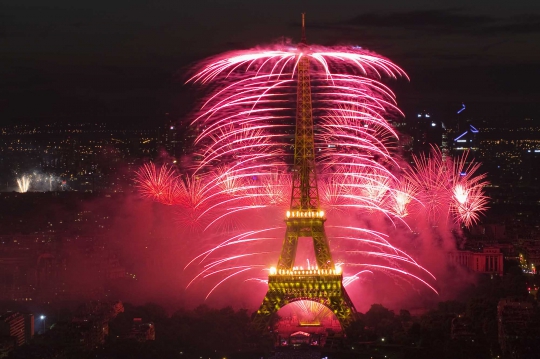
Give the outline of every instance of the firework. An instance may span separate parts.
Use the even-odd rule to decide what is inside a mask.
[[[58,187],[62,182],[60,178],[52,174],[44,174],[37,171],[33,171],[30,173],[25,173],[20,177],[16,179],[18,187],[19,192],[23,193],[28,191],[31,185],[33,191],[52,191]]]
[[[168,205],[177,204],[180,196],[177,178],[178,177],[173,168],[165,165],[158,169],[154,164],[150,163],[151,164],[145,164],[137,173],[136,181],[138,185],[140,193],[145,197],[149,198]]]
[[[31,181],[29,177],[25,176],[21,176],[23,177],[17,179],[18,189],[19,187],[19,192],[24,193],[26,193],[29,189]]]
[[[488,199],[483,189],[487,183],[485,174],[478,174],[480,164],[473,161],[468,161],[468,153],[466,152],[460,157],[454,160],[448,157],[444,157],[440,149],[434,147],[429,156],[414,157],[415,166],[408,169],[408,179],[415,188],[431,219],[436,220],[439,215],[452,214],[457,222],[462,223],[466,226],[470,226],[478,221],[481,214],[487,210]]]
[[[454,181],[452,211],[456,216],[456,220],[466,226],[471,226],[479,220],[481,214],[487,210],[488,199],[483,189],[488,183],[486,180],[486,174],[479,174],[480,163],[472,161],[468,161],[468,152],[465,152],[462,156],[456,159],[454,163]]]
[[[232,170],[237,179],[246,179],[256,176],[260,178],[274,174],[286,172],[292,151],[287,151],[291,146],[291,135],[294,131],[294,119],[296,86],[295,69],[300,58],[308,56],[312,65],[311,76],[314,113],[321,120],[315,137],[319,165],[323,168],[342,166],[369,167],[390,176],[388,169],[380,163],[382,158],[389,163],[393,161],[388,152],[388,140],[397,136],[383,116],[384,112],[398,112],[392,91],[375,79],[385,75],[393,77],[406,75],[401,69],[386,59],[355,48],[328,48],[313,46],[308,49],[280,46],[272,49],[258,49],[224,54],[207,62],[188,82],[202,84],[212,84],[216,89],[204,103],[191,125],[202,129],[195,142],[201,159],[196,172],[206,172],[221,163],[235,164],[243,163]]]
[[[416,200],[417,190],[412,183],[405,178],[395,188],[390,191],[390,205],[395,215],[402,218],[406,217],[409,213],[408,209],[412,201]]]
[[[415,158],[415,167],[402,169],[392,153],[399,137],[385,118],[400,114],[393,92],[378,80],[384,76],[394,78],[407,75],[389,60],[356,47],[294,47],[284,45],[223,54],[202,64],[188,82],[211,89],[210,93],[192,119],[191,126],[199,131],[194,142],[196,165],[179,174],[169,166],[145,165],[137,173],[137,183],[143,196],[168,205],[177,205],[181,222],[199,228],[198,245],[203,250],[186,267],[200,268],[187,287],[202,281],[212,282],[207,298],[229,280],[266,284],[270,264],[276,262],[284,231],[283,218],[290,200],[296,90],[296,67],[302,56],[309,58],[320,198],[322,207],[329,213],[335,212],[327,232],[337,259],[344,271],[344,285],[354,286],[361,277],[379,272],[398,277],[415,287],[418,283],[436,293],[435,278],[432,273],[399,248],[391,244],[386,234],[361,227],[361,218],[379,215],[406,224],[412,210],[427,211],[430,218],[438,217],[443,207],[466,225],[474,223],[484,208],[486,199],[482,192],[483,178],[473,174],[479,167],[467,164],[464,158],[453,162],[434,150],[435,155]]]
[[[357,48],[326,48],[313,46],[308,50],[283,46],[278,49],[255,50],[225,54],[206,63],[189,81],[201,85],[212,84],[213,92],[203,104],[191,125],[201,130],[195,141],[197,155],[200,160],[192,171],[194,176],[201,176],[201,199],[192,209],[204,208],[195,221],[205,221],[204,233],[211,238],[222,237],[224,222],[248,216],[251,223],[234,226],[246,230],[241,236],[234,234],[212,246],[191,264],[199,263],[203,268],[194,279],[220,278],[210,293],[230,278],[251,275],[250,282],[254,273],[266,274],[261,269],[268,268],[268,264],[275,261],[276,248],[269,249],[268,243],[278,244],[282,233],[281,220],[290,199],[291,176],[288,170],[291,162],[296,88],[295,69],[300,57],[309,56],[312,65],[311,76],[314,113],[317,119],[315,136],[317,159],[320,168],[321,202],[329,211],[352,208],[358,211],[379,212],[398,218],[404,216],[403,207],[397,216],[386,203],[396,179],[390,168],[398,166],[390,153],[397,140],[397,134],[386,120],[384,114],[400,113],[391,90],[376,79],[382,76],[406,76],[402,70],[388,60]],[[138,182],[143,195],[166,204],[178,204],[179,178],[170,168],[146,166],[139,171]],[[412,266],[411,270],[423,270],[407,256],[390,255],[398,250],[379,234],[370,239],[356,238],[357,246],[366,246],[364,251],[343,253],[344,258],[354,261],[375,257],[368,247],[375,247],[389,255],[376,258],[390,268],[397,262]],[[353,237],[335,236],[336,241],[351,241]],[[272,230],[257,230],[254,225]],[[334,227],[336,234],[345,229]]]
[[[292,306],[291,311],[298,316],[300,325],[320,325],[322,322],[335,317],[331,310],[327,308],[324,304],[317,302],[306,300],[299,300],[291,303]]]

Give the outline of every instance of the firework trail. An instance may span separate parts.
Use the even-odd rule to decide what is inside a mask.
[[[270,266],[276,263],[284,233],[283,219],[290,201],[292,160],[295,128],[296,84],[296,67],[301,57],[309,57],[315,137],[321,207],[328,213],[334,213],[326,229],[335,255],[345,271],[344,284],[353,287],[361,276],[379,272],[398,277],[415,287],[419,284],[436,293],[435,278],[429,271],[402,250],[392,245],[386,234],[361,227],[361,218],[379,213],[393,223],[405,223],[412,210],[428,211],[432,218],[443,205],[467,226],[477,220],[484,207],[486,199],[481,190],[485,182],[473,173],[479,168],[465,165],[465,159],[453,163],[436,156],[415,158],[415,167],[402,169],[394,154],[398,135],[385,118],[401,114],[392,91],[378,80],[384,77],[406,77],[405,72],[387,59],[355,47],[277,46],[226,53],[203,63],[187,82],[207,88],[209,92],[190,124],[199,131],[194,143],[197,162],[193,168],[184,168],[181,175],[173,167],[145,165],[137,173],[137,182],[142,195],[158,202],[178,206],[182,224],[197,231],[197,245],[205,249],[186,266],[201,268],[188,286],[198,282],[211,282],[207,297],[232,280],[265,284]],[[465,170],[465,176],[451,176],[443,169]]]
[[[31,181],[29,177],[25,176],[21,176],[23,177],[17,179],[17,182],[20,194],[21,193],[26,193],[29,189]]]

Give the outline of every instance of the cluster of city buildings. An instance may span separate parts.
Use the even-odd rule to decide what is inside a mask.
[[[194,138],[199,130],[164,114],[161,120],[154,123],[127,126],[113,122],[101,123],[55,123],[38,125],[20,124],[0,128],[0,169],[4,176],[0,180],[0,190],[8,191],[17,189],[16,178],[25,174],[40,173],[54,176],[54,181],[38,186],[39,190],[124,191],[128,188],[133,170],[137,168],[143,159],[160,157],[167,162],[186,166],[194,159],[191,155]],[[445,153],[456,157],[468,151],[471,158],[483,163],[482,170],[489,173],[489,179],[494,189],[494,201],[532,201],[530,192],[520,196],[525,189],[501,198],[497,194],[507,192],[497,189],[502,186],[527,186],[538,187],[540,176],[540,123],[530,118],[516,120],[467,117],[467,110],[451,115],[439,115],[424,111],[408,118],[391,122],[401,135],[398,147],[402,153],[409,156],[429,152],[434,144]],[[294,133],[287,133],[292,145]],[[540,200],[537,194],[534,200]]]
[[[37,219],[30,217],[11,215],[20,206],[25,208],[55,201],[63,201],[62,192],[106,192],[109,196],[132,190],[134,171],[144,159],[160,157],[171,164],[189,165],[191,147],[196,131],[180,125],[166,116],[161,125],[123,127],[107,123],[76,124],[18,125],[0,128],[0,191],[0,208],[9,209],[0,213],[0,300],[49,302],[85,298],[102,299],[105,292],[103,283],[132,278],[104,240],[103,234],[110,228],[110,216],[88,209],[71,212],[62,217]],[[449,263],[475,273],[493,276],[503,276],[507,261],[517,261],[524,273],[536,274],[536,267],[540,261],[540,220],[536,215],[540,200],[540,124],[531,119],[500,123],[491,119],[470,119],[459,113],[444,119],[425,111],[416,116],[392,124],[403,134],[398,145],[401,152],[409,156],[429,153],[435,144],[447,155],[458,156],[468,152],[472,158],[483,163],[481,170],[487,172],[491,185],[487,190],[493,206],[505,207],[503,213],[466,231],[467,239],[465,247],[447,253]],[[108,324],[121,310],[119,304],[92,304],[69,322],[59,324],[49,335],[50,340],[72,341],[74,345],[96,346],[102,344],[108,333]],[[519,299],[507,298],[499,302],[497,315],[499,340],[503,352],[510,354],[530,321],[533,304]],[[0,357],[31,340],[34,332],[34,315],[15,312],[0,315]],[[16,192],[16,177],[32,171],[51,175],[48,183],[40,188],[51,193],[31,193],[24,196]],[[133,340],[143,341],[155,339],[154,325],[135,318],[129,336]],[[471,335],[467,318],[457,317],[452,323],[452,337],[467,338]],[[533,286],[528,292],[536,296],[538,288]]]
[[[518,263],[523,272],[529,274],[536,274],[536,268],[540,260],[540,233],[538,233],[538,225],[536,221],[532,223],[521,223],[517,226],[511,224],[517,220],[515,218],[506,225],[504,223],[492,224],[480,224],[475,226],[466,234],[468,238],[464,248],[448,252],[448,256],[449,262],[467,268],[473,272],[492,275],[504,275],[504,263],[509,261]],[[517,222],[520,222],[518,217]]]
[[[52,356],[61,354],[78,353],[101,347],[110,334],[109,323],[116,318],[119,314],[124,312],[123,302],[97,301],[90,301],[80,306],[72,316],[63,320],[57,320],[50,325],[46,326],[46,316],[41,315],[38,319],[40,328],[35,327],[34,315],[30,313],[12,312],[7,312],[0,315],[0,358],[7,358],[12,356],[14,351],[19,350],[24,346],[23,350],[31,351],[35,349],[43,355],[43,348],[46,347],[55,352]],[[115,340],[128,340],[142,342],[155,340],[155,326],[153,322],[143,322],[141,318],[133,318],[131,329],[121,337],[115,338]],[[35,333],[40,335],[35,337]]]
[[[81,200],[76,192],[70,192],[59,195],[51,193],[28,193],[23,195],[16,193],[0,193],[0,231],[0,300],[8,300],[28,302],[34,301],[45,302],[86,298],[99,299],[105,295],[107,283],[113,284],[130,278],[125,268],[120,262],[115,251],[110,247],[114,244],[105,237],[112,224],[111,215],[101,210],[78,208],[72,211],[62,211],[60,207],[71,208]],[[28,209],[37,206],[43,209],[32,215]],[[22,206],[24,215],[16,214],[18,206]],[[52,208],[59,212],[47,217]],[[105,199],[113,201],[114,197]]]

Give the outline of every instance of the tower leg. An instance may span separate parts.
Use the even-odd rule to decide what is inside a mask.
[[[277,312],[280,308],[286,304],[284,298],[276,292],[269,289],[259,309],[255,315],[253,319],[253,323],[256,329],[262,332],[267,331],[269,326],[272,324],[272,318]]]
[[[329,244],[326,236],[325,231],[323,226],[314,226],[312,230],[312,234],[313,242],[318,269],[334,269],[334,265],[330,251]]]
[[[285,237],[282,248],[281,254],[278,263],[277,269],[292,270],[296,256],[297,251],[299,234],[297,230],[288,225],[287,228]]]

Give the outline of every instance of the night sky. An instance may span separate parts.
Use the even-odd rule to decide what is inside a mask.
[[[443,118],[454,114],[464,101],[470,116],[521,118],[526,117],[540,118],[540,68],[540,1],[460,0],[451,1],[387,0],[369,2],[354,0],[299,1],[215,0],[94,1],[52,0],[3,0],[0,6],[0,124],[24,121],[116,121],[126,123],[159,120],[166,111],[179,117],[189,109],[192,96],[183,84],[186,71],[195,61],[226,50],[241,49],[272,42],[284,36],[299,40],[300,12],[307,12],[307,41],[324,45],[356,44],[388,57],[407,71],[412,81],[389,82],[398,95],[398,103],[407,114],[425,108]]]

